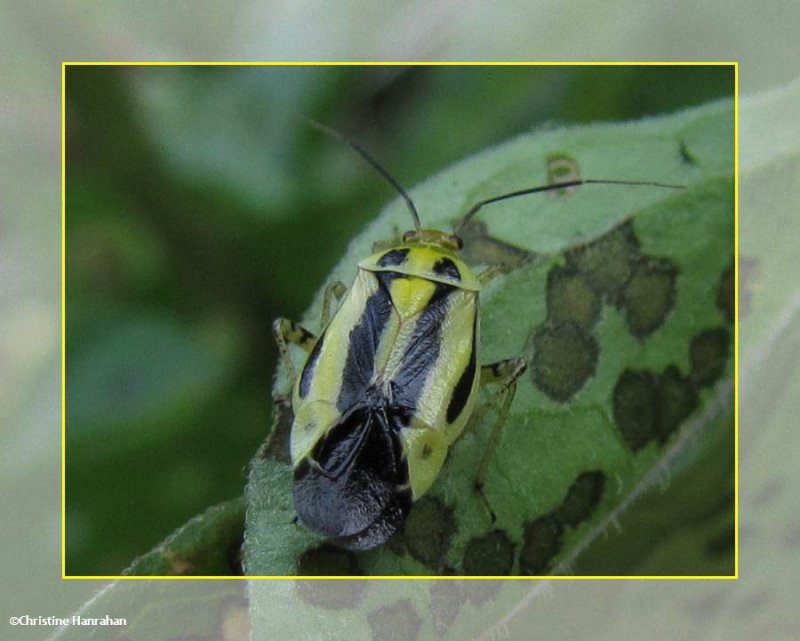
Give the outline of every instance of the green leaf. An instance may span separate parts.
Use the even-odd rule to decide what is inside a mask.
[[[240,565],[239,553],[243,537],[245,508],[244,497],[235,499],[212,507],[194,518],[177,530],[153,550],[135,560],[122,574],[126,575],[153,576],[178,575],[209,576],[221,576],[239,573]]]
[[[455,443],[435,487],[411,510],[403,535],[381,548],[356,555],[328,550],[319,539],[293,522],[290,472],[284,444],[291,417],[286,411],[276,417],[273,442],[253,461],[247,490],[246,571],[252,575],[341,574],[391,575],[462,574],[545,574],[561,571],[622,507],[672,468],[690,462],[695,439],[732,407],[734,214],[733,187],[733,106],[728,100],[669,117],[628,124],[579,127],[529,134],[465,160],[412,190],[425,226],[449,229],[477,200],[546,182],[546,159],[555,154],[572,158],[585,178],[656,181],[687,186],[683,191],[647,187],[591,186],[558,196],[518,198],[483,209],[465,253],[480,256],[482,242],[521,259],[515,271],[494,281],[482,294],[481,360],[487,362],[523,354],[529,362],[489,471],[485,492],[498,521],[493,524],[474,491],[475,474],[485,448],[491,417]],[[352,245],[330,278],[351,282],[358,259],[369,253],[372,242],[392,237],[411,223],[401,203],[394,202]],[[316,331],[320,295],[303,322]],[[286,395],[290,384],[283,373],[276,383],[275,394]],[[729,554],[726,574],[733,574],[733,557]]]

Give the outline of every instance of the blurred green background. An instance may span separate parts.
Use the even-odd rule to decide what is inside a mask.
[[[367,147],[408,187],[462,158],[519,133],[543,126],[604,120],[625,120],[671,112],[733,93],[732,67],[90,67],[67,68],[66,103],[66,274],[67,424],[66,545],[68,575],[116,574],[200,510],[242,493],[248,461],[267,433],[271,420],[270,390],[276,355],[269,326],[275,316],[299,317],[351,239],[393,194],[389,187],[349,150],[306,126],[298,116],[309,116],[343,131]]]

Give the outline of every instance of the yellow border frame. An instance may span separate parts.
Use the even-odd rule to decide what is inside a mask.
[[[61,579],[66,580],[252,580],[260,579],[285,580],[499,580],[507,581],[596,580],[739,580],[739,313],[739,61],[698,61],[686,62],[664,61],[615,61],[536,62],[436,61],[395,61],[391,62],[357,61],[334,62],[330,61],[244,62],[194,61],[155,62],[111,61],[62,61],[61,68],[61,336],[62,340],[61,363]],[[66,70],[67,66],[282,66],[286,67],[337,66],[546,66],[734,66],[734,200],[735,204],[734,277],[735,300],[734,347],[734,485],[734,574],[717,576],[647,575],[623,576],[569,576],[565,575],[521,576],[300,576],[291,575],[241,576],[176,576],[66,575],[66,384],[66,347],[65,338],[66,316],[66,274]]]

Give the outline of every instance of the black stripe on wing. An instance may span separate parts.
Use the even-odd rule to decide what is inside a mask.
[[[346,360],[342,376],[342,382],[336,408],[344,412],[363,401],[365,397],[367,386],[374,373],[376,352],[383,332],[392,312],[392,302],[387,288],[381,283],[377,290],[367,299],[362,317],[349,334]]]
[[[476,347],[478,338],[476,334],[477,324],[477,316],[476,314],[473,324],[472,336],[473,334],[472,346],[469,360],[455,387],[450,401],[448,405],[446,416],[447,422],[451,424],[459,417],[465,406],[469,397],[475,377],[476,367]]]
[[[415,408],[429,374],[440,353],[442,324],[449,311],[449,296],[457,289],[442,283],[436,283],[436,287],[429,303],[420,314],[400,363],[391,381],[395,405],[407,408]]]
[[[304,366],[299,383],[299,396],[304,399],[310,389],[313,373],[322,348],[325,337],[324,332],[319,338],[313,348]]]

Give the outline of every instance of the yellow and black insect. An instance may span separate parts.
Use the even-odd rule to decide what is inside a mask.
[[[406,202],[415,226],[400,241],[360,261],[355,281],[348,290],[342,282],[330,283],[324,293],[319,336],[287,319],[277,319],[272,326],[281,356],[293,381],[292,403],[294,414],[290,443],[294,482],[293,493],[297,517],[307,528],[348,549],[363,550],[379,546],[401,529],[412,505],[429,490],[445,461],[448,450],[472,418],[475,424],[492,405],[499,408],[482,462],[476,473],[476,488],[480,491],[502,426],[508,414],[519,377],[526,369],[526,362],[520,357],[480,366],[480,328],[479,295],[482,285],[503,271],[492,266],[477,275],[458,257],[463,243],[457,234],[422,228],[415,205],[401,186],[361,146],[343,139],[394,186]],[[514,197],[591,183],[646,184],[621,181],[572,180],[508,193],[476,203],[455,229],[461,229],[483,205]],[[289,343],[303,348],[308,355],[298,377],[288,356]],[[498,391],[476,410],[479,387],[489,384],[499,385]],[[334,299],[342,300],[332,315]],[[322,130],[340,137],[337,133],[319,125]]]

